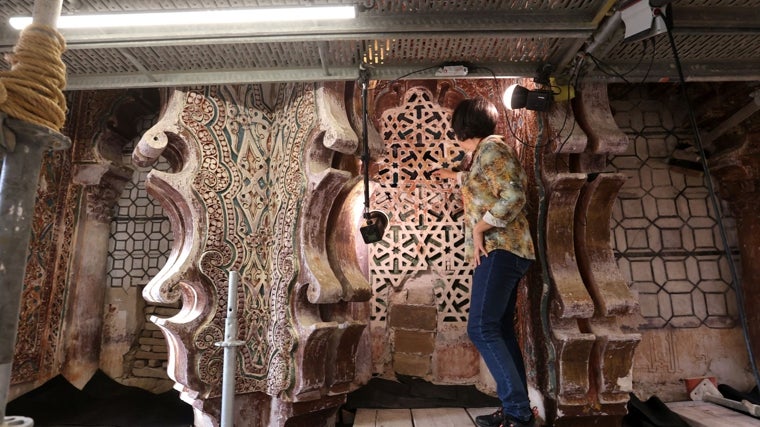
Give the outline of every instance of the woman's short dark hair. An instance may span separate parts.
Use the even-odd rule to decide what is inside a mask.
[[[459,103],[453,112],[451,126],[457,138],[462,141],[474,137],[483,138],[493,134],[496,128],[498,121],[498,111],[495,105],[483,97],[479,96],[474,98],[464,100]]]

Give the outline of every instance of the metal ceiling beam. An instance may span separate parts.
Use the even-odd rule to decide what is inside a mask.
[[[687,34],[760,34],[760,9],[751,7],[733,7],[721,6],[699,7],[679,7],[677,3],[673,5],[674,27],[674,33]]]
[[[562,38],[585,38],[596,28],[581,15],[564,12],[560,13],[471,13],[386,16],[361,16],[355,20],[305,24],[290,23],[247,25],[212,25],[206,26],[158,28],[152,27],[101,30],[97,32],[90,30],[62,30],[69,49],[113,48],[210,44],[351,40],[407,38],[414,37],[483,37],[490,36]],[[0,36],[0,50],[8,50],[15,44],[19,33],[6,27]]]
[[[144,73],[125,73],[102,75],[73,75],[68,78],[66,90],[90,90],[124,88],[173,87],[205,85],[289,82],[346,81],[358,80],[358,68],[330,66],[329,75],[325,75],[324,69],[320,67],[293,69],[287,68],[236,70],[211,70],[199,72],[190,72],[179,70],[171,72],[153,72],[148,75]],[[472,72],[467,76],[459,79],[483,78],[488,79],[508,77],[531,76],[540,64],[528,63],[513,64],[481,64],[483,69]],[[420,66],[380,66],[370,66],[372,79],[377,80],[420,79],[437,79],[434,68],[425,69]]]
[[[722,81],[753,81],[760,80],[760,58],[752,60],[743,59],[712,61],[702,59],[682,60],[682,67],[686,82],[707,81],[717,82]],[[624,75],[625,79],[618,76],[613,76],[605,74],[597,69],[582,79],[584,80],[613,83],[673,82],[680,81],[672,61],[659,61],[653,64],[651,68],[647,74],[648,61],[645,59],[640,66]],[[616,70],[630,70],[635,63],[623,62],[605,61],[605,65]]]

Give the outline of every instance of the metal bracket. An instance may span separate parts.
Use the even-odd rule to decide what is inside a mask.
[[[0,113],[0,128],[3,132],[0,132],[0,148],[4,148],[6,152],[11,152],[15,151],[17,133],[30,138],[52,150],[61,150],[69,148],[72,144],[70,138],[47,127],[17,119],[8,116],[4,113]]]
[[[709,379],[703,379],[690,393],[690,398],[695,401],[704,401],[709,402],[745,413],[757,418],[760,417],[760,406],[753,404],[746,400],[740,402],[733,400],[724,398],[717,388],[713,384]]]

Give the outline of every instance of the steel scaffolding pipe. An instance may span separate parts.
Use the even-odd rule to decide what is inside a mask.
[[[47,127],[7,117],[5,113],[0,113],[0,151],[2,155],[2,164],[0,174],[0,421],[3,427],[33,425],[33,420],[23,417],[5,417],[20,310],[20,299],[23,286],[36,195],[43,154],[50,149],[66,149],[72,144],[67,137]],[[33,9],[33,23],[56,28],[64,0],[36,0]]]
[[[239,273],[233,270],[229,272],[228,281],[227,316],[225,322],[225,341],[215,343],[215,345],[224,348],[222,394],[220,427],[233,427],[234,416],[235,379],[236,373],[236,348],[244,344],[244,341],[237,340],[238,324],[237,318],[238,304],[237,290],[239,282]]]

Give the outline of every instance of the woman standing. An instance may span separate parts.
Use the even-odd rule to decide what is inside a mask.
[[[495,380],[502,407],[494,413],[476,418],[477,425],[483,427],[512,427],[535,426],[536,422],[529,403],[524,362],[515,332],[513,322],[518,284],[535,258],[528,222],[523,209],[526,202],[525,190],[527,177],[516,156],[514,149],[505,143],[503,137],[494,134],[498,120],[498,111],[491,102],[481,97],[463,100],[456,108],[452,116],[452,127],[462,147],[473,155],[470,169],[461,173],[461,188],[465,212],[465,243],[467,254],[474,260],[475,268],[473,273],[470,305],[467,330],[470,338],[480,353]],[[450,177],[453,172],[438,171],[439,176]]]

